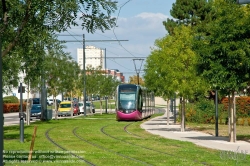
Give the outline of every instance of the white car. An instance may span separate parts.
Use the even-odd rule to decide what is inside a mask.
[[[80,114],[84,114],[84,107],[83,102],[78,102],[80,113]]]
[[[94,105],[89,102],[86,102],[86,108],[87,112],[85,113],[90,113],[90,106],[92,106],[92,113],[95,113],[95,109]],[[80,111],[80,114],[84,114],[84,106],[83,102],[78,102]]]
[[[49,105],[53,105],[53,99],[49,99],[47,100],[48,104]]]

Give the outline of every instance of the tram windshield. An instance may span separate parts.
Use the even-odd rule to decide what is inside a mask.
[[[119,103],[119,109],[135,109],[135,105],[136,95],[135,93],[120,93],[119,100],[120,98]]]

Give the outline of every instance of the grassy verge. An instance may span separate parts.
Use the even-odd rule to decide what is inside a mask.
[[[197,146],[192,143],[174,140],[166,139],[159,136],[153,135],[140,128],[140,124],[144,121],[136,122],[117,122],[115,119],[115,114],[96,114],[91,116],[68,119],[53,120],[45,122],[37,122],[33,123],[29,126],[25,126],[24,133],[24,142],[20,144],[19,135],[19,126],[8,126],[4,127],[4,151],[14,158],[8,161],[5,165],[38,165],[36,166],[45,165],[59,166],[64,165],[89,165],[85,163],[79,163],[78,159],[66,152],[74,152],[78,155],[96,165],[108,166],[113,165],[125,166],[130,165],[157,165],[161,166],[172,165],[214,165],[218,166],[223,165],[249,165],[250,159],[250,155],[242,160],[235,160],[229,156],[226,158],[221,158],[221,151],[209,149]],[[22,156],[23,161],[27,161],[27,153],[30,149],[33,131],[35,126],[37,126],[37,132],[34,146],[33,163],[22,163],[19,161],[11,163],[15,159],[21,159],[16,155],[23,151]],[[45,133],[50,129],[49,137],[65,149],[60,149],[47,140]],[[157,114],[152,117],[158,116],[163,114]],[[50,158],[42,158],[42,157],[50,156]],[[41,163],[47,161],[52,163]],[[125,128],[130,132],[125,132]],[[74,131],[78,136],[74,136]]]
[[[203,124],[191,123],[187,123],[187,127],[193,130],[199,131],[213,135],[215,135],[215,124]],[[237,131],[237,140],[242,140],[250,142],[250,135],[249,130],[250,132],[250,128],[249,126],[245,126],[237,125],[236,129]],[[218,126],[218,132],[219,136],[223,136],[227,137],[229,136],[228,131],[228,125],[224,125],[220,124]]]

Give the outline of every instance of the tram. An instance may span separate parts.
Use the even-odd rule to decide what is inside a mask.
[[[116,113],[116,120],[119,121],[137,121],[150,117],[155,111],[155,100],[154,93],[149,91],[144,87],[139,86],[141,85],[129,84],[121,84],[117,86],[116,93],[116,109],[115,107]]]

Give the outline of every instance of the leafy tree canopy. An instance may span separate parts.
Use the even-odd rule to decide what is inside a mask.
[[[160,95],[166,98],[170,98],[174,96],[174,93],[178,92],[179,96],[190,97],[199,92],[203,90],[204,83],[200,77],[197,77],[195,65],[197,64],[197,57],[195,53],[192,49],[193,39],[192,32],[190,27],[180,26],[181,27],[176,27],[174,31],[175,35],[173,36],[167,36],[161,39],[156,40],[155,44],[156,48],[154,49],[149,57],[145,66],[145,77],[144,75],[146,86],[155,91],[156,95]]]
[[[62,1],[58,0],[54,1],[48,0],[28,0],[24,1],[16,0],[2,0],[0,3],[0,42],[2,42],[1,56],[3,57],[3,85],[6,87],[11,88],[11,86],[17,86],[19,69],[29,71],[29,77],[34,77],[34,81],[41,72],[43,59],[45,55],[45,48],[52,47],[54,46],[54,42],[58,43],[54,34],[62,32],[73,26],[81,25],[82,29],[86,29],[88,33],[93,33],[97,30],[101,30],[103,32],[112,28],[115,24],[115,19],[111,15],[117,8],[117,2],[110,0],[78,0],[80,1],[72,0]]]
[[[175,4],[174,2],[173,4],[170,13],[173,18],[174,19],[169,19],[168,17],[167,21],[164,21],[163,24],[168,32],[168,33],[172,35],[175,27],[181,25],[192,26],[192,27],[202,23],[204,21],[208,19],[209,15],[210,12],[211,14],[211,1],[203,0],[176,0]]]
[[[207,81],[211,86],[219,88],[227,94],[230,91],[235,91],[241,90],[246,87],[249,81],[250,65],[250,51],[249,47],[250,37],[250,29],[249,8],[245,7],[235,4],[235,2],[221,1],[217,0],[214,4],[214,8],[216,8],[216,18],[206,25],[210,35],[206,35],[202,34],[196,37],[196,51],[199,55],[198,71]]]

